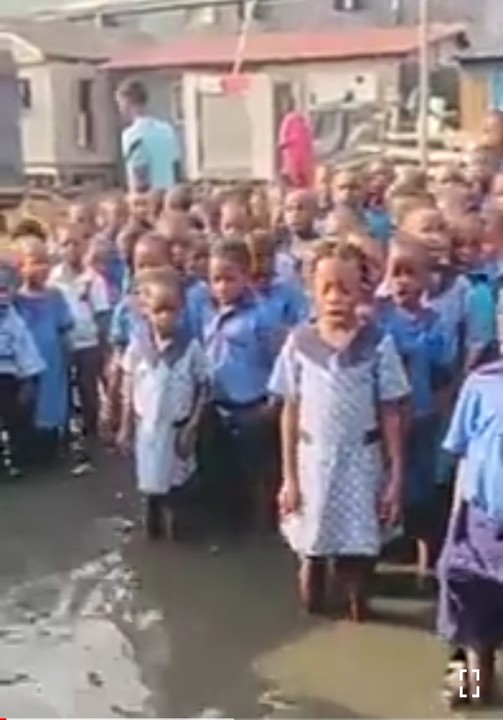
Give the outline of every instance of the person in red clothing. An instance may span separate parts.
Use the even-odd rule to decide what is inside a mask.
[[[280,159],[280,174],[289,188],[311,188],[314,180],[314,169],[315,165],[313,133],[308,118],[295,108],[294,99],[290,97],[287,110],[281,121],[278,139],[278,148]]]

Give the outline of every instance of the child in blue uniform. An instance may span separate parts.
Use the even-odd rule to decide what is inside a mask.
[[[277,350],[279,327],[272,324],[263,305],[250,289],[251,257],[244,241],[216,241],[211,248],[209,278],[211,296],[201,303],[195,327],[199,329],[208,362],[211,387],[212,413],[207,423],[203,443],[209,456],[205,465],[210,474],[207,481],[218,513],[227,527],[239,531],[254,521],[265,522],[266,502],[263,498],[269,496],[271,449],[274,445],[274,409],[269,405],[267,384]]]
[[[8,435],[10,454],[9,474],[13,477],[17,477],[25,466],[31,450],[28,446],[27,439],[31,433],[36,392],[36,382],[45,369],[45,364],[24,321],[20,316],[14,306],[14,296],[18,280],[16,273],[11,265],[2,261],[0,265],[0,424]]]
[[[73,325],[70,333],[71,369],[80,404],[82,437],[84,441],[79,456],[75,474],[88,471],[90,462],[90,454],[97,441],[99,432],[99,382],[104,363],[106,341],[111,309],[106,285],[104,279],[85,265],[87,242],[79,226],[71,225],[62,230],[59,239],[59,247],[61,262],[53,268],[50,274],[50,284],[62,293],[70,309]]]
[[[485,230],[482,220],[475,214],[471,214],[459,219],[453,229],[455,250],[460,270],[468,282],[465,337],[466,356],[465,363],[465,371],[468,372],[477,366],[497,357],[499,351],[497,339],[497,303],[495,290],[489,273],[482,260],[482,246]]]
[[[382,333],[371,323],[359,324],[358,313],[363,282],[360,251],[342,242],[329,252],[321,244],[313,265],[313,291],[316,308],[316,323],[295,328],[284,346],[269,382],[270,391],[283,400],[281,423],[283,465],[283,482],[280,499],[284,535],[300,558],[299,586],[301,599],[310,611],[327,610],[327,562],[335,557],[337,573],[348,595],[350,618],[362,620],[365,613],[365,585],[381,546],[381,522],[393,524],[400,518],[402,486],[402,444],[400,403],[410,392],[405,372],[391,337]],[[384,483],[383,456],[389,458],[388,475]]]
[[[202,233],[196,233],[191,240],[186,256],[185,269],[185,274],[189,284],[203,281],[207,283],[208,277],[209,251],[209,244],[207,238]]]
[[[97,223],[99,230],[100,237],[106,242],[107,247],[106,266],[105,270],[107,282],[113,290],[114,294],[120,295],[123,285],[125,268],[123,260],[119,252],[117,240],[120,233],[127,224],[128,217],[127,212],[127,207],[124,196],[121,193],[107,198],[102,201],[99,206],[97,216]]]
[[[304,292],[297,282],[285,280],[275,276],[274,269],[275,256],[274,239],[267,231],[255,231],[247,236],[246,242],[251,256],[253,289],[266,308],[272,322],[280,328],[291,328],[307,318],[309,313],[308,302]]]
[[[132,253],[131,263],[132,267],[130,290],[123,297],[114,309],[111,320],[109,333],[110,357],[108,372],[107,403],[106,412],[106,425],[109,433],[114,435],[120,415],[122,378],[122,357],[133,338],[144,330],[144,318],[140,305],[138,280],[139,276],[150,271],[168,266],[170,262],[169,248],[163,236],[153,232],[148,232],[137,238]]]
[[[315,227],[316,203],[314,195],[306,190],[292,190],[285,197],[283,209],[283,226],[277,230],[275,268],[276,274],[281,278],[287,281],[300,281],[303,250],[312,242],[320,236]]]
[[[117,237],[117,248],[120,260],[122,264],[122,272],[121,295],[127,294],[131,290],[133,273],[133,255],[136,244],[141,237],[153,230],[152,226],[148,223],[139,223],[131,221],[120,231]]]
[[[501,440],[503,432],[503,362],[498,362],[481,367],[469,376],[460,394],[444,447],[461,461],[456,497],[452,509],[450,525],[438,567],[438,576],[440,593],[438,613],[438,630],[444,638],[462,649],[457,654],[456,672],[449,678],[448,699],[453,705],[462,701],[460,689],[464,691],[465,698],[484,703],[491,700],[494,687],[495,652],[503,642],[503,457],[501,451]]]
[[[144,310],[149,331],[133,339],[123,359],[125,378],[121,444],[127,446],[129,439],[134,431],[137,484],[139,489],[146,497],[146,527],[150,539],[157,539],[163,535],[166,529],[163,516],[163,504],[168,501],[170,528],[173,532],[174,511],[173,496],[195,473],[195,442],[206,393],[207,378],[204,354],[198,341],[189,337],[180,328],[179,319],[183,306],[183,288],[176,271],[165,269],[161,275],[147,279],[141,289]]]
[[[405,523],[407,534],[416,540],[418,581],[423,582],[429,566],[431,545],[434,538],[435,526],[433,515],[435,497],[436,463],[438,440],[438,420],[434,389],[435,374],[445,366],[445,338],[441,324],[435,312],[423,304],[424,293],[428,285],[428,259],[423,247],[412,241],[395,240],[391,247],[388,261],[387,282],[392,295],[381,302],[378,311],[379,323],[393,338],[405,365],[412,388],[410,420],[407,424],[404,499]]]
[[[366,190],[364,200],[364,216],[366,225],[371,236],[386,248],[394,231],[393,224],[386,201],[386,197],[393,177],[393,173],[390,167],[384,162],[377,161],[369,166],[367,175]]]
[[[240,197],[232,196],[223,201],[220,208],[220,217],[219,219],[221,236],[228,239],[236,239],[242,237],[251,229],[251,222],[252,220],[250,210],[246,203]]]
[[[109,340],[112,347],[121,353],[128,345],[132,338],[132,333],[139,318],[136,288],[134,282],[137,275],[143,271],[164,267],[170,264],[171,258],[168,245],[164,237],[154,232],[148,232],[138,237],[133,248],[131,260],[132,272],[132,284],[131,291],[125,294],[113,311],[109,336]]]
[[[34,425],[34,439],[33,455],[35,460],[44,463],[51,463],[56,459],[60,441],[69,421],[69,347],[68,334],[72,327],[73,323],[69,308],[61,293],[55,288],[50,288],[47,284],[50,268],[50,263],[47,249],[43,242],[36,238],[30,237],[21,241],[23,283],[16,298],[16,308],[25,321],[32,334],[46,367],[38,381]]]

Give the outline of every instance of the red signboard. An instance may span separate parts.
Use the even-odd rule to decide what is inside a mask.
[[[225,75],[220,78],[220,84],[223,93],[230,94],[243,94],[250,88],[250,79],[248,75],[239,73],[232,73],[234,74]]]

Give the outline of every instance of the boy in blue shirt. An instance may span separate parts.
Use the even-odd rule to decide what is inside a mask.
[[[13,306],[17,277],[12,265],[0,261],[0,424],[6,431],[9,439],[10,461],[8,469],[9,475],[14,478],[18,477],[29,456],[28,439],[31,433],[36,394],[36,380],[45,369],[45,364],[25,323]]]
[[[236,240],[217,241],[211,250],[209,266],[209,292],[199,303],[193,325],[202,341],[208,364],[212,403],[203,434],[203,467],[206,471],[209,491],[217,513],[229,528],[240,531],[255,520],[264,521],[275,490],[271,480],[276,434],[275,409],[269,404],[267,385],[277,350],[278,327],[274,327],[259,299],[255,296],[250,287],[251,259],[246,243]]]
[[[273,238],[267,231],[255,231],[247,236],[246,242],[249,250],[252,262],[252,276],[253,290],[262,302],[266,313],[272,324],[287,331],[309,317],[309,303],[305,291],[297,282],[280,278],[275,276],[274,267],[275,259]]]
[[[393,232],[393,223],[386,202],[386,196],[393,177],[393,171],[383,162],[377,161],[369,167],[368,171],[366,189],[366,195],[364,203],[364,216],[366,225],[371,236],[385,247],[387,247]]]
[[[493,278],[484,265],[482,255],[482,248],[485,230],[483,223],[477,215],[470,214],[460,218],[453,229],[455,253],[460,271],[468,281],[469,285],[466,296],[465,347],[465,373],[469,372],[481,364],[496,358],[498,354],[497,329],[497,293],[494,286]]]
[[[421,303],[428,284],[428,258],[422,247],[413,241],[395,240],[392,245],[388,262],[388,282],[391,296],[381,302],[377,312],[377,318],[383,329],[392,335],[407,371],[412,390],[411,403],[406,423],[406,454],[404,499],[405,527],[407,534],[416,541],[418,582],[422,583],[426,575],[430,560],[430,550],[434,537],[435,525],[433,519],[433,511],[435,496],[435,468],[438,438],[438,422],[434,388],[435,372],[443,367],[445,359],[445,340],[441,325],[435,312]]]
[[[283,226],[278,229],[276,238],[275,273],[281,278],[287,281],[295,281],[300,282],[301,278],[302,255],[305,249],[311,242],[319,237],[315,224],[316,214],[316,200],[314,195],[306,190],[292,190],[285,197],[282,214]]]

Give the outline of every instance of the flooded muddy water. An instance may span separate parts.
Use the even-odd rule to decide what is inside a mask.
[[[431,601],[379,596],[374,603],[377,621],[358,627],[342,622],[304,618],[295,601],[293,560],[278,540],[249,539],[238,544],[217,546],[205,541],[178,546],[148,546],[137,527],[138,501],[127,489],[122,471],[111,464],[95,475],[78,479],[61,476],[26,480],[0,489],[0,714],[9,717],[324,717],[328,718],[449,717],[439,696],[446,651],[432,634],[433,607]]]

